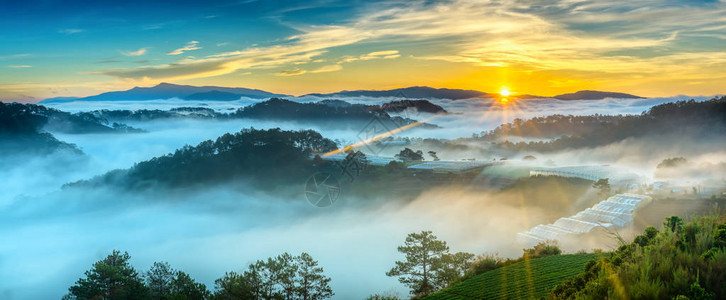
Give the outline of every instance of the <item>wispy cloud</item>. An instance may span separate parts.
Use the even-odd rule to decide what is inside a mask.
[[[95,63],[101,64],[118,63],[122,62],[118,60],[111,58],[113,59],[106,59],[99,61],[98,61]]]
[[[164,25],[162,24],[153,24],[149,25],[146,25],[142,27],[142,30],[155,30],[163,28]]]
[[[361,60],[366,61],[364,60],[383,59],[392,59],[400,57],[399,50],[386,50],[384,51],[377,51],[366,54],[361,55],[357,57],[353,56],[346,56],[342,57],[338,63],[348,63]]]
[[[190,41],[183,47],[177,49],[170,52],[165,53],[171,55],[179,55],[185,52],[185,51],[189,51],[201,49],[202,48],[198,46],[199,42],[197,41]]]
[[[305,74],[307,71],[301,69],[295,68],[294,69],[286,70],[281,71],[276,73],[276,75],[281,76],[293,76]]]
[[[32,55],[28,53],[22,53],[20,54],[4,55],[0,56],[0,60],[7,60],[21,58],[28,57]]]
[[[66,28],[68,29],[63,29],[59,30],[59,33],[69,35],[80,33],[85,31],[86,30],[75,28]]]
[[[133,51],[121,51],[121,54],[125,56],[141,56],[146,54],[147,52],[147,48],[140,48],[139,50]]]
[[[382,51],[372,52],[367,54],[360,57],[361,60],[380,59],[391,59],[400,57],[399,51],[395,50],[388,50],[386,51]]]
[[[335,65],[329,65],[323,66],[314,70],[311,70],[310,73],[317,73],[332,72],[342,70],[343,68],[342,66],[338,64],[333,64]]]
[[[726,12],[726,5],[698,6],[670,5],[654,0],[635,3],[623,0],[616,0],[605,3],[589,0],[552,0],[537,4],[529,1],[480,1],[456,0],[433,2],[420,0],[403,3],[384,3],[362,9],[365,13],[347,23],[335,25],[294,26],[299,33],[289,37],[281,45],[259,46],[161,65],[135,68],[105,70],[100,73],[126,79],[164,80],[198,78],[228,74],[239,70],[265,68],[286,68],[277,75],[289,76],[305,74],[305,70],[290,67],[322,59],[335,60],[338,64],[350,62],[400,58],[399,50],[382,50],[356,56],[345,56],[339,59],[320,57],[332,49],[362,43],[377,43],[399,47],[399,43],[417,43],[424,46],[413,53],[412,58],[452,62],[484,67],[514,67],[519,70],[568,72],[582,78],[581,74],[655,74],[673,71],[672,76],[682,75],[697,81],[699,72],[704,76],[713,75],[715,63],[722,64],[719,50],[703,48],[694,50],[677,46],[683,36],[691,34],[722,34],[726,21],[723,17]],[[167,54],[174,55],[200,48],[195,40],[183,47]],[[308,73],[341,70],[337,67],[324,66]],[[650,57],[638,56],[638,51],[647,51]]]
[[[14,68],[30,68],[33,66],[27,65],[10,65],[7,67]]]

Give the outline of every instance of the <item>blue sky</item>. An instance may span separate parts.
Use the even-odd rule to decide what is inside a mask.
[[[252,87],[283,93],[299,94],[347,89],[379,89],[418,85],[454,88],[467,88],[493,92],[505,87],[521,93],[547,95],[584,89],[615,90],[653,96],[681,94],[705,95],[722,93],[726,77],[722,71],[726,64],[726,4],[722,1],[601,1],[579,0],[513,1],[241,1],[38,1],[8,2],[0,12],[0,99],[28,101],[57,96],[81,96],[139,86],[149,86],[164,82]]]

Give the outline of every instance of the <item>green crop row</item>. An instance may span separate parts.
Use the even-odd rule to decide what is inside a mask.
[[[433,294],[425,299],[429,300],[450,299],[536,299],[546,295],[554,286],[583,271],[584,266],[586,262],[596,257],[599,254],[572,254],[570,255],[559,255],[526,260],[478,275],[458,284]]]

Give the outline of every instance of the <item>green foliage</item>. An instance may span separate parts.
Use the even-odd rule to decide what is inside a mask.
[[[323,269],[307,252],[295,257],[287,253],[265,260],[259,260],[242,273],[229,272],[215,281],[215,294],[211,293],[205,285],[197,282],[184,272],[173,269],[167,262],[155,262],[143,276],[139,275],[129,263],[130,257],[128,253],[115,250],[108,257],[94,264],[92,268],[85,272],[85,278],[81,278],[69,289],[69,293],[62,299],[139,299],[188,300],[219,299],[231,300],[244,299],[262,299],[317,300],[329,298],[334,295],[329,285],[331,279],[323,275]]]
[[[388,163],[385,167],[385,171],[388,173],[398,173],[406,170],[406,166],[405,163],[393,160]]]
[[[434,275],[434,266],[438,265],[444,253],[449,250],[446,242],[440,241],[433,235],[431,231],[423,231],[420,233],[411,233],[406,238],[404,246],[399,246],[398,251],[406,255],[406,261],[395,261],[396,266],[386,273],[387,276],[398,276],[400,282],[411,288],[411,293],[415,295],[427,295],[435,290]]]
[[[323,268],[318,266],[318,262],[306,253],[294,257],[287,253],[266,260],[259,260],[242,273],[229,272],[215,281],[215,299],[295,299],[314,300],[330,298],[334,295],[329,285],[331,279],[323,275]]]
[[[660,169],[661,168],[667,168],[678,167],[684,165],[689,161],[683,157],[674,157],[672,158],[667,158],[658,164],[656,168]]]
[[[683,229],[683,219],[677,216],[672,216],[667,218],[663,225],[668,230],[675,233],[680,233]]]
[[[301,299],[310,300],[331,298],[334,294],[329,286],[331,279],[323,275],[323,268],[318,266],[318,262],[313,259],[308,253],[302,253],[301,255],[294,258],[297,266],[297,275],[292,279],[296,282],[296,286],[293,286],[295,293]]]
[[[409,148],[405,148],[397,154],[396,153],[395,158],[399,159],[405,162],[416,161],[420,161],[424,160],[423,153],[421,150],[413,151],[413,150]]]
[[[544,296],[556,285],[564,280],[577,274],[583,270],[583,266],[589,261],[598,256],[597,254],[571,254],[569,255],[558,255],[532,259],[522,259],[510,264],[472,277],[464,281],[430,295],[426,299],[436,300],[442,299],[535,299]]]
[[[440,288],[448,286],[461,278],[468,271],[471,264],[474,261],[475,255],[471,253],[461,252],[455,253],[446,253],[442,255],[440,265],[435,270],[436,286]]]
[[[722,249],[726,248],[726,224],[720,224],[716,229],[716,231],[714,235],[714,246]]]
[[[212,296],[204,284],[194,281],[189,275],[184,272],[175,270],[166,262],[155,262],[150,269],[145,275],[146,283],[150,291],[151,299],[187,300],[200,299],[207,299]]]
[[[167,299],[174,300],[186,300],[207,299],[211,298],[211,294],[204,284],[199,283],[192,279],[190,275],[181,271],[176,271],[176,277],[172,279],[170,293]]]
[[[278,128],[266,130],[258,130],[251,128],[232,134],[227,133],[214,140],[203,141],[195,147],[185,146],[170,154],[138,163],[127,171],[111,172],[91,182],[110,183],[128,187],[142,189],[160,185],[168,187],[188,187],[213,182],[227,182],[242,177],[256,182],[260,188],[278,187],[280,182],[285,183],[309,176],[312,161],[310,155],[314,152],[326,152],[336,149],[336,144],[313,130],[285,131]]]
[[[73,144],[66,143],[58,140],[52,134],[45,132],[46,126],[51,118],[57,119],[61,117],[78,121],[84,125],[95,128],[94,125],[105,126],[91,122],[85,122],[73,118],[70,114],[38,105],[13,103],[8,104],[0,102],[0,156],[4,157],[18,155],[47,155],[56,151],[65,151],[79,155],[83,152]],[[76,124],[66,120],[65,124]],[[112,128],[104,127],[109,130]]]
[[[117,250],[113,250],[113,252],[105,258],[93,264],[92,268],[85,272],[85,278],[80,278],[74,285],[69,288],[69,295],[65,298],[76,299],[146,299],[150,297],[149,289],[144,283],[142,278],[133,267],[129,264],[130,256],[127,252],[122,253]]]
[[[539,243],[532,248],[527,249],[523,249],[525,257],[532,258],[544,257],[549,256],[555,255],[559,255],[563,252],[559,248],[556,241],[547,241]]]
[[[470,277],[484,273],[501,267],[504,265],[504,260],[494,255],[479,255],[475,261],[471,263],[467,272],[466,277]]]
[[[525,121],[516,119],[511,123],[502,125],[492,131],[482,134],[484,139],[495,140],[502,137],[513,136],[524,136],[555,139],[550,141],[522,142],[515,143],[508,141],[498,143],[497,146],[505,150],[546,152],[574,148],[592,147],[610,144],[629,138],[653,135],[661,135],[665,133],[681,137],[706,139],[723,138],[726,128],[726,97],[722,97],[700,102],[694,100],[666,103],[654,106],[648,111],[640,115],[614,116],[593,115],[589,116],[571,116],[556,115],[531,119]]]
[[[378,294],[378,293],[368,296],[365,300],[402,300],[397,295],[392,292],[385,292],[387,293],[382,293]]]
[[[399,277],[399,281],[408,286],[411,290],[411,294],[418,296],[428,295],[439,288],[447,285],[462,275],[468,267],[468,263],[474,258],[473,254],[464,253],[448,254],[449,248],[445,242],[439,240],[433,235],[431,231],[423,231],[420,233],[412,233],[407,236],[404,245],[398,247],[398,251],[406,255],[405,261],[396,261],[395,266],[385,275]]]
[[[95,117],[91,114],[73,114],[40,105],[32,104],[10,103],[7,104],[0,102],[0,133],[9,131],[12,132],[31,132],[46,129],[50,131],[68,133],[103,133],[126,132],[144,132],[123,124],[116,124],[116,126],[108,126],[108,121],[102,118]]]
[[[726,297],[726,253],[723,248],[717,247],[719,229],[724,225],[723,215],[711,215],[691,220],[686,223],[680,217],[674,216],[666,218],[663,232],[658,232],[653,228],[647,228],[643,235],[637,236],[632,243],[623,245],[609,255],[588,264],[584,272],[560,284],[547,297],[551,299],[592,298],[596,299],[629,297],[636,299],[720,299]]]
[[[593,183],[592,187],[599,190],[598,194],[603,197],[609,197],[611,193],[611,187],[609,183],[609,178],[600,178],[602,179],[598,179],[595,183]]]
[[[385,112],[377,111],[373,111],[362,105],[355,105],[335,106],[322,103],[301,103],[279,98],[270,98],[269,100],[241,108],[231,115],[233,118],[281,119],[289,120],[292,119],[309,119],[318,120],[325,119],[370,120],[374,115],[383,118],[391,118]]]
[[[681,295],[677,296],[676,299],[681,298],[682,300],[685,296],[685,299],[694,300],[710,300],[715,299],[715,293],[706,291],[698,282],[694,282],[690,287],[689,291],[687,296]]]
[[[222,277],[216,280],[215,281],[215,290],[214,298],[217,299],[231,300],[236,299],[260,299],[262,295],[254,292],[262,288],[258,273],[253,270],[245,271],[244,275],[234,272],[228,272]]]
[[[644,247],[652,242],[655,237],[656,237],[658,233],[657,229],[651,226],[648,226],[645,230],[643,235],[639,235],[634,238],[633,242],[634,244],[638,244],[639,246]]]

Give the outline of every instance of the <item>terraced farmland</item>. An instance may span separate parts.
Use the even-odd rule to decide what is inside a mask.
[[[478,275],[451,287],[433,294],[424,299],[430,300],[445,299],[537,299],[547,294],[554,286],[568,278],[583,271],[585,263],[591,259],[596,258],[599,254],[572,254],[570,255],[559,255],[522,261],[514,264]]]

